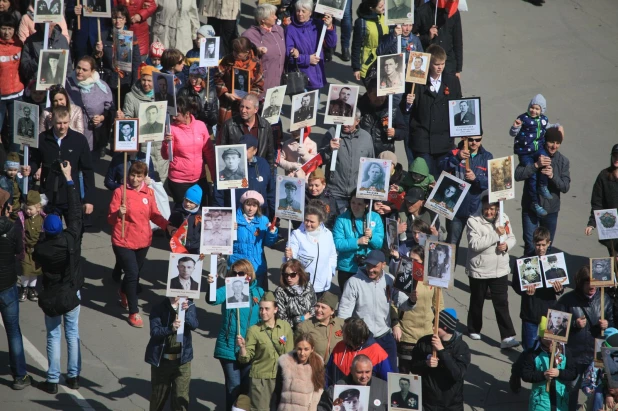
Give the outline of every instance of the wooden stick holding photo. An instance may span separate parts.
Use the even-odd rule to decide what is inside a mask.
[[[601,317],[601,321],[604,321],[605,319],[605,306],[604,302],[605,298],[605,291],[604,293],[605,287],[600,287],[600,293],[601,291],[600,298],[600,306],[601,308],[600,313]],[[601,336],[604,336],[604,329],[601,329]]]
[[[469,150],[468,139],[468,137],[463,137],[463,149],[467,151]],[[469,171],[470,169],[470,160],[468,157],[465,161],[466,171]],[[414,87],[414,84],[413,85]]]
[[[336,170],[336,164],[338,153],[338,149],[332,151],[331,160],[330,171],[333,172]],[[338,141],[340,137],[342,124],[337,124],[336,126],[334,139]]]
[[[388,129],[393,128],[392,125],[392,121],[393,121],[392,117],[393,105],[393,94],[389,94],[388,99]],[[401,35],[397,35],[397,53],[401,53]],[[399,26],[401,25],[396,25]]]
[[[549,369],[548,371],[554,368],[555,356],[557,346],[556,345],[556,341],[552,341],[551,344],[551,355],[549,365]],[[546,383],[546,392],[549,393],[550,389],[551,379],[548,379]]]
[[[123,174],[123,197],[122,204],[125,208],[126,206],[126,197],[127,175],[127,162],[128,158],[126,150],[124,153]],[[125,231],[125,215],[123,215],[122,218],[121,234],[123,239],[124,239]]]
[[[434,309],[434,314],[435,312],[433,331],[434,331],[434,335],[438,336],[439,320],[440,311],[439,309],[440,305],[441,293],[441,289],[440,287],[436,287],[436,303]],[[435,349],[433,349],[432,355],[433,359],[437,357],[437,353]]]
[[[77,14],[77,26],[78,30],[81,30],[81,12],[78,16]],[[76,3],[77,6],[79,6],[81,5],[80,0],[77,0]]]

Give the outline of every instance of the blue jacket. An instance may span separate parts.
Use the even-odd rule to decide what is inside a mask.
[[[235,262],[241,259],[246,259],[251,262],[258,276],[265,275],[267,271],[267,264],[264,252],[264,246],[270,246],[274,245],[278,238],[277,229],[274,234],[269,231],[269,219],[265,216],[256,216],[251,222],[247,222],[243,215],[242,208],[239,203],[236,214],[237,230],[237,239],[233,244],[233,253],[228,260],[228,269]]]
[[[406,65],[409,60],[409,55],[410,51],[419,52],[424,52],[420,38],[411,33],[406,37],[402,35],[401,40],[401,50],[405,55],[405,59]],[[392,28],[389,36],[385,36],[377,49],[377,56],[392,54],[397,54],[397,37]]]
[[[215,302],[209,301],[208,291],[210,287],[207,287],[206,300],[210,305],[221,305],[222,321],[215,345],[214,357],[218,359],[224,359],[234,361],[238,360],[236,354],[239,350],[236,344],[237,328],[237,312],[240,312],[240,334],[245,338],[249,328],[259,322],[259,302],[264,294],[264,290],[257,286],[257,281],[253,281],[250,285],[250,308],[233,309],[227,310],[226,305],[226,288],[224,287],[217,289]]]
[[[514,145],[514,153],[518,155],[531,154],[535,154],[539,149],[544,147],[546,128],[551,127],[546,116],[542,114],[536,118],[532,118],[527,112],[517,117],[523,122],[519,129],[511,126],[510,135],[515,138]]]
[[[124,176],[124,153],[117,153],[113,155],[104,180],[105,187],[112,191],[119,187],[121,187]],[[148,176],[154,181],[160,181],[158,174],[155,172],[152,159],[149,163],[149,167]],[[141,160],[145,159],[145,153],[139,152],[137,154],[137,158]],[[127,174],[132,164],[135,160],[128,159],[127,164]]]
[[[150,314],[150,339],[147,346],[145,356],[145,361],[150,364],[157,367],[159,366],[165,349],[165,341],[168,336],[175,334],[172,328],[172,324],[176,318],[176,312],[172,307],[169,298],[166,297],[163,301],[154,307]],[[197,318],[195,304],[189,300],[189,307],[185,315],[185,325],[180,359],[180,363],[183,364],[190,362],[193,358],[193,352],[191,331],[197,329],[199,324]]]
[[[236,205],[240,206],[240,197],[248,190],[253,190],[258,192],[264,197],[265,202],[262,208],[262,213],[270,219],[275,216],[275,207],[276,187],[275,180],[272,176],[270,166],[266,160],[258,156],[254,156],[252,161],[248,163],[248,180],[249,185],[247,189],[236,189]],[[231,207],[230,190],[222,190],[214,189],[214,206],[219,207]]]
[[[13,194],[14,185],[13,180],[6,175],[0,175],[0,189],[4,190],[8,192],[10,196],[8,202],[9,204],[13,205],[13,200],[14,192]],[[19,172],[15,177],[21,192],[20,200],[23,204],[27,197],[27,193],[24,193],[24,186],[25,178]],[[29,189],[32,189],[32,178],[28,176],[29,185]],[[14,210],[16,212],[20,210]]]
[[[493,155],[482,147],[481,145],[478,152],[474,157],[470,157],[470,169],[475,173],[476,179],[472,182],[467,182],[471,184],[470,190],[464,198],[456,214],[457,217],[462,218],[479,215],[481,208],[481,195],[483,191],[488,189],[488,160],[493,159]],[[439,168],[447,172],[466,182],[465,175],[466,170],[465,161],[461,161],[457,156],[460,150],[463,149],[463,142],[460,142],[457,148],[450,151],[447,156],[442,159],[439,164]]]
[[[373,232],[372,237],[368,245],[358,245],[358,239],[363,236],[365,224],[368,216],[364,215],[362,219],[358,219],[354,218],[354,228],[352,221],[353,217],[350,209],[348,210],[337,218],[333,230],[333,236],[335,245],[338,255],[337,269],[343,271],[356,273],[358,270],[358,265],[355,260],[355,255],[365,256],[372,250],[380,250],[382,246],[384,238],[384,227],[380,215],[371,211],[371,228]]]
[[[178,205],[172,212],[168,220],[171,225],[175,227],[180,227],[187,218],[188,220],[188,228],[186,238],[185,247],[190,254],[200,254],[201,225],[201,212],[199,210],[196,214],[192,214],[182,208],[182,205]],[[197,221],[196,222],[196,217],[200,217]]]
[[[85,55],[89,55],[95,47],[98,40],[98,35],[97,20],[100,20],[101,34],[101,38],[104,39],[108,38],[109,33],[112,29],[111,18],[101,18],[84,16],[83,11],[81,16],[80,29],[77,29],[76,18],[74,11],[76,4],[76,0],[68,0],[65,4],[65,16],[70,29],[72,28],[72,45],[73,49],[75,62]],[[84,2],[79,3],[83,5]]]

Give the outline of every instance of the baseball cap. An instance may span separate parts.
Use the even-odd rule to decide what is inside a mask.
[[[407,191],[405,196],[404,199],[409,202],[411,203],[415,203],[417,202],[425,199],[425,192],[422,188],[418,187],[412,187]]]

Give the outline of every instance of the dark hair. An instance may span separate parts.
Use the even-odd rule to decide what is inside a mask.
[[[190,113],[195,116],[198,110],[197,103],[191,98],[187,96],[181,96],[177,98],[176,105],[178,114],[185,114]]]
[[[413,253],[417,254],[420,257],[423,262],[425,258],[425,252],[424,247],[421,246],[417,244],[418,245],[414,245],[410,250],[410,254]]]
[[[445,50],[440,46],[436,44],[432,44],[424,51],[427,53],[431,54],[431,58],[433,62],[434,59],[440,60],[444,60],[444,62],[447,58],[447,56]]]
[[[324,388],[325,384],[325,371],[324,362],[320,356],[315,352],[315,342],[313,337],[309,334],[303,333],[296,336],[294,343],[295,347],[301,342],[305,341],[310,344],[310,345],[314,350],[310,355],[308,359],[308,363],[312,370],[312,375],[311,380],[313,385],[314,391],[318,391]]]
[[[421,232],[426,234],[429,235],[431,234],[431,230],[429,224],[419,218],[417,218],[413,221],[412,226],[412,230],[415,231]]]
[[[129,171],[129,175],[133,173],[135,174],[147,176],[148,174],[148,167],[145,162],[137,161],[136,161],[132,163],[132,164]],[[182,258],[178,261],[181,262]],[[189,258],[187,257],[182,257],[185,258]]]
[[[127,29],[129,29],[132,23],[130,13],[128,9],[125,5],[120,4],[112,8],[111,12],[111,16],[114,16],[118,14],[121,14],[125,19]]]
[[[590,266],[586,265],[580,268],[575,275],[576,289],[579,289],[585,285],[585,284],[590,282],[590,272],[589,267]]]
[[[545,227],[543,226],[538,226],[533,233],[533,242],[536,243],[545,240],[550,241],[551,239],[551,234],[549,230]]]
[[[363,0],[358,8],[358,9],[357,13],[362,14],[369,14],[372,10],[370,9],[375,9],[380,2],[382,0]]]
[[[18,19],[16,17],[13,13],[12,11],[15,10],[14,4],[14,0],[11,0],[11,5],[8,12],[0,13],[0,27],[11,27],[15,30],[17,30],[19,23]]]
[[[356,187],[352,192],[349,197],[349,199],[348,203],[351,203],[352,199],[352,198],[356,197],[357,191]],[[369,205],[369,200],[365,199],[360,199],[364,201],[365,205]],[[369,210],[365,210],[365,213],[369,212],[367,211]]]
[[[162,69],[166,71],[172,68],[179,63],[180,60],[184,58],[183,53],[176,49],[170,48],[164,50],[161,57],[161,63]]]
[[[97,65],[95,60],[93,57],[86,55],[85,55],[78,60],[78,63],[82,61],[84,61],[88,62],[91,67],[91,71],[95,71],[97,67]]]
[[[67,104],[66,106],[70,113],[71,108],[70,105],[70,99],[68,94],[64,87],[60,85],[52,85],[49,89],[49,99],[51,104],[52,102],[52,108],[53,106],[53,100],[56,95],[57,94],[61,94],[65,97]]]
[[[304,211],[305,211],[304,216],[311,215],[315,215],[317,216],[320,223],[324,222],[326,218],[326,216],[323,206],[324,208],[324,203],[320,201],[319,203],[313,202],[315,201],[310,201],[308,205],[306,206]]]
[[[189,262],[190,261],[194,263],[195,265],[196,261],[190,257],[183,257],[178,260],[178,264],[185,262]],[[141,163],[144,164],[145,166],[145,163]]]
[[[231,44],[233,52],[240,53],[244,53],[248,52],[252,50],[252,45],[250,40],[245,37],[239,37],[235,39],[234,39]]]
[[[282,264],[280,271],[280,286],[283,288],[287,288],[288,286],[285,282],[283,274],[287,268],[291,268],[296,272],[299,277],[299,286],[304,287],[309,281],[309,276],[304,269],[303,265],[299,260],[295,259],[291,259]]]
[[[370,332],[366,324],[363,319],[350,317],[344,321],[342,328],[343,336],[343,342],[351,348],[356,349],[362,346],[366,342],[370,335]]]

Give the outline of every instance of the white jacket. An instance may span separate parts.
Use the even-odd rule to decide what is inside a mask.
[[[506,252],[499,252],[495,249],[499,241],[499,235],[495,230],[496,224],[500,221],[496,217],[496,223],[491,223],[482,216],[469,217],[467,224],[468,253],[467,255],[466,274],[471,277],[477,279],[486,279],[499,278],[504,276],[510,274],[509,253],[515,245],[516,241],[510,221],[507,215],[503,214],[504,223],[507,230],[507,235],[506,243],[508,247]]]
[[[304,223],[302,223],[300,227],[292,232],[288,247],[292,249],[293,258],[298,259],[302,264],[305,270],[310,276],[310,280],[316,293],[321,293],[330,289],[332,278],[335,274],[337,263],[337,254],[333,238],[332,232],[326,228],[323,223],[320,226],[320,232],[319,236],[311,236],[307,234]]]

